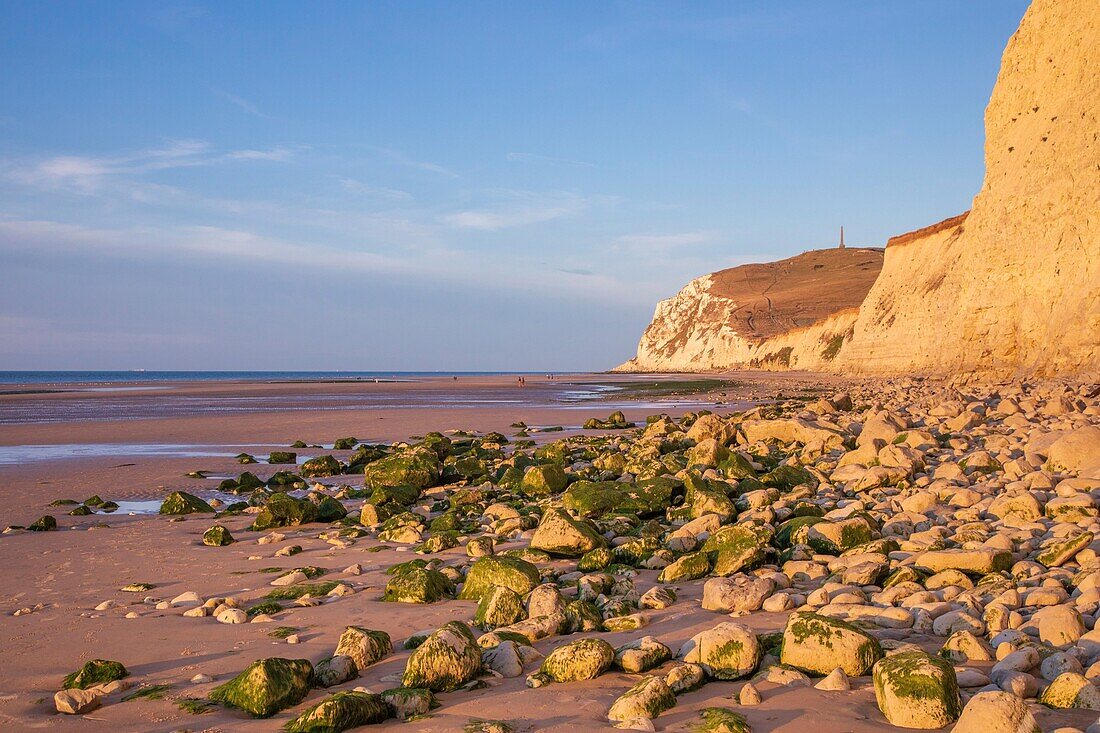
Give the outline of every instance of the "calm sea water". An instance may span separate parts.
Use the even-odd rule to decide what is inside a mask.
[[[95,384],[180,382],[233,380],[260,381],[364,380],[443,376],[488,376],[534,374],[538,372],[494,372],[434,371],[136,371],[0,371],[0,384]]]

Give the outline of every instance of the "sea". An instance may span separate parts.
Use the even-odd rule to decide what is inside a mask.
[[[503,371],[433,371],[169,371],[119,370],[115,371],[0,371],[0,384],[26,385],[99,384],[226,381],[265,381],[274,382],[297,381],[356,381],[391,380],[406,378],[453,376],[490,376],[543,374],[543,372]],[[564,376],[579,374],[575,372],[555,373]]]

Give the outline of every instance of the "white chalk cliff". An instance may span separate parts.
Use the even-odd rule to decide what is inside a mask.
[[[621,368],[637,370],[707,370],[761,365],[765,356],[791,348],[773,367],[818,369],[859,374],[973,374],[994,377],[1100,374],[1100,2],[1096,0],[1034,0],[1007,46],[986,115],[985,180],[968,214],[889,241],[880,273],[854,314],[828,313],[812,325],[787,324],[784,329],[755,338],[708,293],[707,278],[701,278],[659,307],[638,348],[638,356]]]

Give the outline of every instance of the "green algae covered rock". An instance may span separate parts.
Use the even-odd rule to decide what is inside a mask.
[[[49,531],[56,530],[58,525],[55,517],[48,515],[44,515],[27,527],[28,531],[34,531],[38,532],[43,531]]]
[[[559,493],[565,489],[568,483],[568,478],[562,466],[556,463],[548,463],[531,466],[524,473],[520,488],[526,496],[537,498],[550,496]]]
[[[122,679],[129,676],[129,672],[120,662],[100,659],[96,659],[87,662],[77,671],[70,674],[64,678],[61,689],[86,689],[93,686]]]
[[[421,688],[409,688],[401,687],[385,690],[380,694],[383,700],[391,709],[397,718],[404,720],[415,716],[424,715],[439,705],[433,693],[429,690]]]
[[[269,464],[295,464],[297,460],[297,456],[296,453],[288,451],[273,451],[269,454],[268,461]],[[306,447],[303,443],[302,447]]]
[[[454,588],[450,579],[438,570],[420,567],[409,566],[392,575],[386,585],[382,601],[420,604],[436,602],[450,596],[453,592]]]
[[[533,564],[520,558],[504,556],[488,556],[477,559],[471,566],[457,598],[461,600],[479,600],[494,586],[503,586],[522,596],[534,589],[540,582],[539,569]]]
[[[601,547],[585,553],[578,561],[577,570],[583,572],[588,572],[605,569],[615,561],[615,556],[611,549],[606,547]]]
[[[576,520],[560,509],[549,509],[543,516],[530,542],[530,548],[538,550],[542,550],[552,555],[568,557],[579,557],[596,548],[606,546],[606,540],[589,524],[581,520]]]
[[[592,602],[581,600],[575,600],[568,603],[563,611],[565,620],[563,633],[570,633],[604,631],[603,617],[598,608]]]
[[[614,661],[615,666],[630,674],[639,674],[650,670],[671,659],[673,652],[665,645],[650,635],[626,644],[616,649]]]
[[[301,476],[309,478],[337,476],[342,473],[343,467],[339,460],[330,455],[323,455],[308,460],[303,463],[299,469]]]
[[[341,635],[333,656],[345,656],[349,658],[355,663],[357,670],[362,671],[389,655],[393,650],[391,638],[385,631],[372,630],[357,626],[348,626]]]
[[[710,562],[706,553],[701,551],[684,555],[663,569],[658,577],[658,582],[665,583],[693,580],[704,577],[710,570]]]
[[[383,722],[393,716],[390,708],[379,695],[356,691],[341,691],[327,697],[309,708],[285,727],[286,733],[337,733],[361,726]]]
[[[683,661],[700,665],[709,678],[719,680],[736,680],[750,675],[756,668],[762,651],[756,635],[750,627],[736,622],[723,622],[708,630],[698,633],[682,646],[678,655]]]
[[[815,487],[818,485],[818,479],[809,470],[800,466],[784,465],[778,467],[762,476],[758,479],[765,487],[776,488],[782,491],[788,491],[801,484],[808,484]]]
[[[1079,673],[1071,672],[1064,672],[1055,678],[1039,697],[1039,702],[1049,707],[1059,709],[1076,709],[1100,710],[1100,692],[1090,680]]]
[[[849,676],[861,676],[866,674],[883,655],[883,651],[877,639],[852,625],[842,621],[809,612],[797,612],[790,615],[784,630],[780,659],[781,663],[810,674],[827,675],[839,666]]]
[[[193,513],[215,513],[214,509],[204,500],[187,492],[177,491],[168,495],[163,502],[159,510],[159,514],[170,515],[183,515]]]
[[[439,479],[442,466],[437,453],[424,447],[419,447],[382,458],[366,465],[364,469],[364,481],[366,486],[373,488],[380,486],[409,486],[419,490],[433,486]]]
[[[701,720],[692,727],[693,733],[752,733],[752,729],[743,715],[727,708],[719,707],[708,707],[699,711]]]
[[[607,715],[609,722],[624,722],[639,718],[653,719],[661,713],[674,707],[676,703],[676,697],[661,676],[649,676],[638,682],[612,704]]]
[[[310,689],[313,670],[312,664],[304,659],[267,658],[255,661],[236,677],[213,690],[210,695],[211,699],[243,710],[257,717],[266,718],[284,709],[297,704],[307,695]]]
[[[546,656],[540,668],[540,672],[556,682],[566,682],[595,679],[610,668],[615,656],[615,649],[604,640],[596,638],[585,638],[570,642],[556,649]]]
[[[256,516],[250,529],[254,531],[261,531],[273,528],[299,525],[317,521],[318,511],[317,505],[307,499],[297,499],[283,492],[275,492],[268,497],[263,508]]]
[[[492,587],[482,595],[475,613],[474,622],[476,626],[485,629],[492,629],[513,624],[526,618],[527,614],[521,596],[510,588],[498,585]]]
[[[601,516],[613,510],[625,501],[626,497],[622,483],[609,481],[594,481],[583,480],[572,483],[562,496],[562,503],[564,508],[575,514],[585,518],[593,518]]]
[[[221,524],[215,524],[204,532],[202,539],[204,545],[217,547],[230,545],[235,541],[228,529]]]
[[[1058,567],[1072,559],[1076,554],[1090,545],[1095,535],[1091,532],[1084,532],[1071,538],[1055,542],[1042,550],[1036,557],[1037,561],[1049,568]]]
[[[899,727],[921,729],[937,729],[946,727],[960,716],[962,707],[954,668],[949,661],[918,651],[891,654],[874,665],[873,678],[877,704],[880,710],[891,724]]]
[[[751,570],[764,562],[768,546],[772,538],[772,530],[761,527],[740,524],[721,527],[711,534],[704,543],[701,551],[708,556],[714,575],[727,576],[745,570]]]
[[[431,634],[419,645],[408,659],[402,678],[402,687],[424,688],[436,692],[453,690],[475,677],[481,669],[481,650],[469,628],[461,622],[452,620]]]
[[[615,508],[617,512],[635,515],[641,517],[649,517],[665,513],[666,509],[674,503],[674,498],[683,492],[683,481],[665,475],[639,480],[634,485],[627,485],[622,489],[623,497]]]

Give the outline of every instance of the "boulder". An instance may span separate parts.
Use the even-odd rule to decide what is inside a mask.
[[[734,622],[723,622],[712,628],[698,633],[682,646],[677,656],[686,662],[699,664],[710,678],[720,680],[736,680],[750,675],[756,668],[762,651],[755,633],[746,625]]]
[[[809,612],[797,612],[790,615],[784,630],[780,659],[781,663],[811,674],[826,675],[839,667],[849,676],[861,676],[866,674],[884,654],[877,639],[846,622]]]
[[[873,680],[878,707],[891,724],[899,727],[921,729],[936,729],[943,728],[955,721],[961,713],[961,703],[954,669],[949,661],[918,651],[893,653],[876,663],[873,670]]]
[[[568,557],[579,557],[592,550],[607,544],[604,538],[590,525],[586,522],[574,519],[565,512],[558,509],[547,509],[531,539],[530,545],[532,549],[542,550],[552,555]]]
[[[567,682],[594,679],[609,669],[615,658],[615,649],[604,640],[596,638],[585,638],[570,642],[556,649],[546,656],[539,671],[556,682]]]
[[[424,688],[435,692],[452,690],[474,678],[481,669],[481,650],[469,628],[461,622],[452,620],[431,634],[409,657],[402,678],[402,686],[407,687]]]
[[[656,717],[661,713],[675,706],[676,702],[675,695],[660,676],[651,676],[643,679],[614,701],[607,715],[609,722],[625,722],[640,718],[651,719]]]
[[[286,733],[337,733],[365,725],[381,723],[393,716],[390,707],[379,695],[358,691],[341,691],[327,697],[310,707],[285,726]]]
[[[479,600],[495,586],[506,587],[521,596],[527,595],[541,582],[538,568],[533,564],[520,558],[504,556],[486,556],[475,561],[467,572],[463,585],[457,596],[459,600]]]
[[[231,680],[215,688],[209,695],[212,700],[242,709],[256,717],[266,718],[303,700],[310,690],[313,672],[312,664],[304,659],[267,658],[253,662],[242,672]]]
[[[159,513],[165,515],[183,515],[193,513],[215,513],[214,509],[204,500],[192,494],[176,490],[167,496],[159,509]]]
[[[384,631],[372,630],[357,626],[348,626],[341,635],[333,656],[345,656],[354,662],[357,671],[362,671],[389,655],[393,650],[390,636]]]
[[[1026,702],[1016,695],[1010,693],[995,691],[984,691],[976,694],[966,703],[952,733],[1043,733]]]

